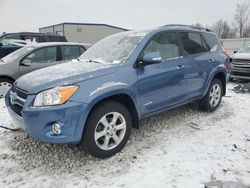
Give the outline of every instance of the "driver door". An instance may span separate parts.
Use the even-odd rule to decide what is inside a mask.
[[[58,47],[56,46],[49,46],[51,47],[46,47],[38,49],[32,52],[25,57],[20,63],[20,76],[21,76],[35,70],[58,64],[57,60],[58,60],[57,52]]]
[[[138,96],[140,96],[141,111],[144,116],[148,114],[165,108],[175,104],[182,100],[182,88],[185,83],[184,78],[184,66],[182,56],[180,56],[180,51],[179,46],[178,37],[176,32],[163,32],[165,33],[160,33],[153,37],[144,50],[141,55],[143,57],[150,53],[160,54],[160,57],[154,57],[154,59],[161,59],[163,60],[159,63],[150,64],[138,67],[138,79],[137,88]]]

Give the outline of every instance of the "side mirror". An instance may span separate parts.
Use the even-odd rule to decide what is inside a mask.
[[[20,64],[23,66],[31,66],[32,65],[32,61],[27,59],[24,59]]]
[[[234,51],[234,55],[235,54],[239,51]]]
[[[161,57],[159,52],[151,52],[146,54],[145,54],[142,59],[140,63],[139,61],[139,64],[145,66],[145,65],[156,64],[162,62],[162,57]]]

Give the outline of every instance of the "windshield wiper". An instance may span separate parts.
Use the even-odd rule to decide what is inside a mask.
[[[4,62],[3,59],[0,59],[1,62]]]
[[[94,59],[92,60],[88,60],[88,62],[99,63],[103,64],[104,62],[101,60]]]

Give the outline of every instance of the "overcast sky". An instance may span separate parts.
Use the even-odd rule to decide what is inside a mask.
[[[59,23],[66,22],[98,23],[104,23],[129,29],[142,29],[162,25],[174,23],[183,24],[193,24],[198,22],[204,25],[209,25],[220,19],[226,19],[231,23],[233,19],[236,4],[247,0],[87,0],[7,0],[0,0],[0,33],[4,32],[33,31],[38,31],[38,28]]]

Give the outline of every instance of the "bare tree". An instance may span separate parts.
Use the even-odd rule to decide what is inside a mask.
[[[236,36],[236,34],[235,29],[231,28],[231,27],[228,23],[227,21],[222,20],[218,20],[218,21],[214,23],[211,27],[211,28],[219,37],[223,39],[228,38],[232,38]]]
[[[244,3],[236,5],[236,11],[234,19],[235,20],[235,24],[241,38],[244,37],[248,37],[250,34],[250,29],[249,18],[250,12],[249,10],[250,6],[248,2],[244,2]]]

